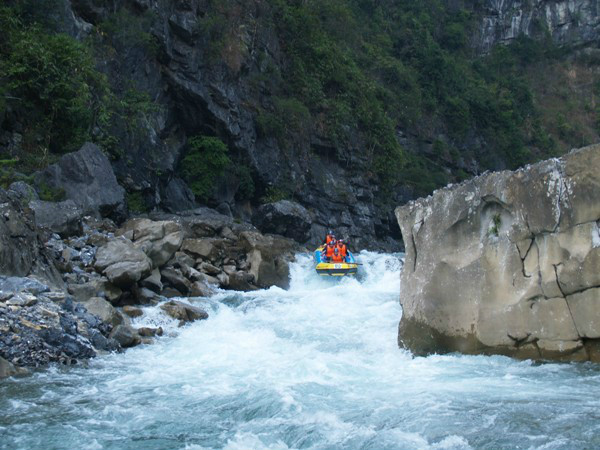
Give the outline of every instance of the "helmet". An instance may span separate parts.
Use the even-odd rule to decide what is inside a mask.
[[[329,235],[333,235],[334,234],[333,230],[329,229],[328,232]]]

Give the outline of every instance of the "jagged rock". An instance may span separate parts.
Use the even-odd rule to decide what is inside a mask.
[[[203,320],[208,318],[208,314],[204,310],[188,304],[171,300],[161,305],[160,308],[168,314],[169,316],[182,322],[192,322],[198,320]]]
[[[512,172],[492,173],[461,184],[436,191],[433,196],[418,200],[395,210],[406,245],[406,261],[402,274],[401,300],[403,311],[399,332],[399,343],[419,354],[433,352],[458,351],[469,353],[494,352],[523,357],[534,357],[564,360],[579,360],[594,357],[586,352],[588,340],[600,338],[600,315],[596,314],[600,293],[600,171],[600,146],[592,146],[572,152],[560,159],[549,160]]]
[[[247,253],[247,260],[250,266],[249,272],[254,276],[255,281],[258,286],[265,288],[275,285],[284,288],[289,287],[289,264],[294,258],[296,253],[300,250],[298,244],[289,239],[278,236],[270,235],[265,235],[255,232],[244,232],[240,234],[240,243]]]
[[[96,316],[103,322],[111,324],[114,327],[123,323],[122,317],[114,307],[107,301],[102,298],[98,297],[93,297],[81,304],[86,308],[88,312]]]
[[[144,278],[140,283],[140,286],[147,288],[157,293],[163,290],[163,285],[161,281],[161,277],[159,269],[155,268],[148,277]]]
[[[14,192],[23,203],[24,204],[29,204],[30,201],[35,200],[39,200],[39,196],[33,187],[26,183],[22,181],[13,182],[10,186],[8,190]]]
[[[110,334],[110,338],[118,342],[123,348],[127,348],[135,346],[141,344],[141,339],[138,333],[134,328],[127,324],[120,324],[114,328]]]
[[[64,237],[82,234],[82,222],[83,212],[71,199],[60,202],[54,202],[34,200],[29,203],[29,207],[35,212],[35,223],[37,227],[43,227]]]
[[[161,276],[165,283],[173,287],[183,294],[186,295],[190,292],[190,283],[183,275],[178,269],[166,268],[161,271]]]
[[[152,272],[152,262],[144,252],[134,246],[132,242],[124,238],[116,238],[111,240],[105,245],[98,249],[94,266],[97,271],[105,275],[111,283],[119,287],[124,288],[130,287],[141,279],[146,278]]]
[[[307,210],[300,204],[287,200],[280,201],[263,205],[258,208],[252,218],[253,224],[264,233],[272,233],[288,237],[302,243],[309,239],[312,220]]]
[[[154,267],[161,267],[169,261],[182,245],[183,239],[183,232],[180,225],[175,222],[169,221],[154,221],[147,219],[132,219],[123,225],[119,233],[133,232],[133,236],[132,240],[135,246],[143,250],[153,262]]]
[[[8,277],[0,276],[0,293],[10,293],[25,292],[36,295],[48,292],[50,289],[47,285],[42,283],[35,279],[24,277]]]
[[[118,183],[109,160],[99,147],[91,143],[85,143],[79,151],[64,155],[58,162],[49,166],[35,175],[35,184],[37,188],[44,186],[64,190],[66,198],[72,200],[78,207],[82,209],[84,214],[99,217],[108,217],[118,221],[124,218],[126,212],[124,190]]]

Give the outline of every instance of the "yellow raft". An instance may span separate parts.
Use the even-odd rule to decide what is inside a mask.
[[[341,263],[331,263],[322,260],[322,252],[325,246],[321,246],[315,250],[314,255],[317,273],[322,276],[336,276],[340,277],[348,275],[356,275],[358,266],[352,253],[348,250],[347,254],[346,261]]]

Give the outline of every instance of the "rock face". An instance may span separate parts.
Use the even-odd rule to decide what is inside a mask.
[[[600,361],[600,146],[596,145],[571,152],[563,158],[545,161],[514,172],[507,171],[485,175],[459,185],[436,191],[432,196],[412,202],[395,210],[406,245],[406,260],[402,276],[401,300],[403,312],[399,330],[399,343],[418,354],[453,351],[469,353],[498,353],[525,358]]]
[[[123,288],[131,286],[151,274],[152,268],[152,262],[143,251],[135,247],[131,241],[125,238],[116,238],[99,248],[96,257],[95,267],[97,271],[103,273],[113,285]]]
[[[124,219],[126,214],[124,190],[118,183],[109,160],[95,144],[85,143],[79,151],[64,155],[56,164],[52,164],[43,171],[37,174],[35,178],[35,183],[38,189],[45,187],[64,191],[66,198],[72,200],[85,214],[110,218],[118,221]]]
[[[35,222],[36,226],[46,228],[62,236],[68,236],[77,235],[82,233],[82,225],[81,220],[83,213],[81,209],[71,200],[67,200],[60,202],[51,202],[38,200],[34,200],[29,203],[29,207],[35,212]]]
[[[282,235],[303,243],[309,239],[312,220],[308,212],[302,205],[288,200],[283,200],[276,202],[263,205],[257,209],[252,219],[254,225],[264,233],[270,233]]]
[[[548,32],[556,44],[561,45],[585,46],[594,44],[597,40],[600,33],[600,10],[597,2],[590,0],[561,0],[555,1],[539,0],[527,1],[516,0],[504,1],[488,0],[480,3],[477,8],[480,19],[479,29],[475,35],[474,46],[481,53],[487,53],[496,43],[508,43],[522,34],[527,36],[538,37]]]
[[[33,215],[21,206],[18,200],[11,197],[11,191],[0,190],[0,274],[7,275],[24,276],[33,275],[41,279],[46,280],[54,285],[59,286],[63,284],[61,277],[44,246],[39,232],[35,229]]]

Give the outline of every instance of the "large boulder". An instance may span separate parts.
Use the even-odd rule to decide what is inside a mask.
[[[259,207],[254,214],[252,218],[252,222],[258,229],[264,233],[272,233],[288,237],[302,243],[306,242],[310,238],[311,224],[312,221],[309,213],[301,204],[287,200],[280,201],[266,204]]]
[[[99,318],[102,322],[107,323],[115,327],[123,323],[123,319],[121,315],[109,302],[102,298],[98,297],[93,297],[82,304],[88,312]]]
[[[142,279],[150,275],[152,271],[152,262],[144,252],[138,248],[128,239],[121,237],[119,238],[114,238],[98,249],[94,266],[97,271],[105,275],[111,283],[120,288],[126,288],[130,287]]]
[[[143,250],[153,262],[154,267],[160,267],[166,264],[181,247],[183,240],[183,233],[181,225],[173,221],[154,221],[147,219],[132,219],[124,224],[122,228],[118,231],[118,234],[126,234],[131,231],[131,236],[135,246]]]
[[[61,202],[53,202],[38,200],[33,200],[29,203],[29,207],[35,212],[35,222],[36,226],[46,228],[64,237],[82,234],[82,223],[83,211],[76,205],[74,201],[69,199]]]
[[[37,173],[35,177],[35,184],[38,190],[49,188],[64,191],[66,199],[70,199],[82,210],[84,214],[99,217],[108,217],[119,222],[126,217],[125,194],[124,190],[118,183],[109,160],[99,147],[91,143],[85,143],[79,151],[64,155],[58,162]]]
[[[459,350],[468,353],[498,353],[528,358],[600,361],[598,350],[600,339],[600,176],[600,146],[596,145],[572,152],[562,158],[542,162],[514,172],[508,171],[484,175],[464,183],[436,191],[432,196],[412,202],[395,210],[406,247],[406,258],[401,281],[401,300],[403,312],[399,330],[399,343],[418,354]]]
[[[254,276],[254,281],[259,287],[267,288],[274,285],[285,289],[289,287],[289,264],[300,250],[299,245],[292,240],[280,236],[270,235],[263,235],[257,232],[244,232],[240,234],[240,244],[247,253],[247,260],[250,264],[249,273]]]

